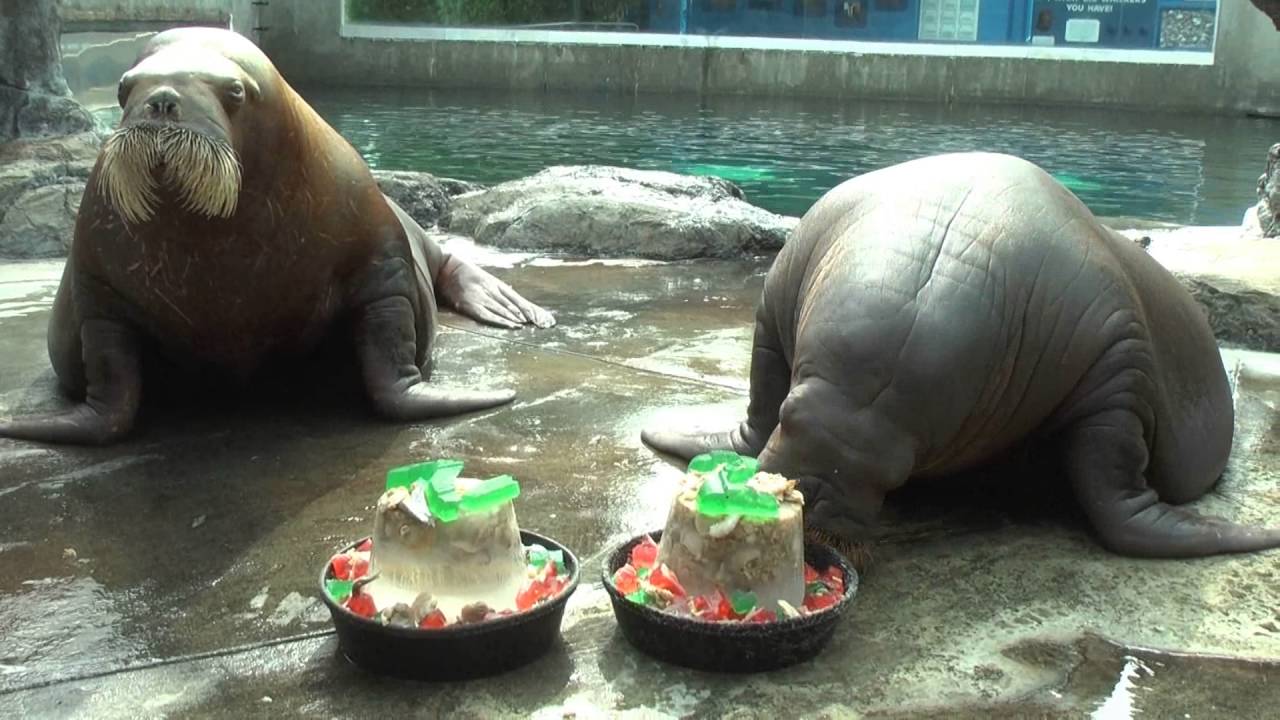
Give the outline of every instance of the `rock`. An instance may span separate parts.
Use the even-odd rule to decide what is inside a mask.
[[[72,180],[39,187],[21,194],[0,220],[0,257],[23,259],[66,257],[74,232],[75,220],[84,191],[84,182]]]
[[[17,138],[69,135],[94,130],[96,123],[91,113],[72,98],[33,93],[28,93],[25,103],[18,105],[16,118]]]
[[[1280,352],[1280,274],[1274,270],[1280,266],[1280,244],[1273,240],[1243,235],[1239,227],[1187,227],[1174,230],[1120,230],[1130,238],[1150,237],[1149,254],[1175,275],[1205,310],[1216,337],[1222,345],[1268,352]]]
[[[405,171],[394,171],[374,170],[373,174],[382,191],[399,205],[423,227],[428,228],[435,224],[448,207],[450,197],[438,179],[428,173]]]
[[[415,220],[425,228],[432,228],[449,208],[453,196],[482,189],[480,185],[450,178],[439,178],[426,172],[374,170],[372,172],[382,191],[397,203]]]
[[[94,132],[47,139],[24,139],[0,146],[0,257],[10,259],[62,257],[71,243],[76,215],[87,179],[95,163],[100,141]]]
[[[0,143],[19,137],[76,133],[93,129],[95,125],[92,116],[72,98],[62,73],[59,49],[61,30],[57,0],[24,0],[20,2],[6,2],[0,16]]]
[[[1247,235],[1260,237],[1273,238],[1280,236],[1280,218],[1276,217],[1280,209],[1280,142],[1269,148],[1267,168],[1263,175],[1258,179],[1257,191],[1259,202],[1247,211],[1243,223]]]
[[[601,166],[556,166],[529,177],[503,183],[485,190],[458,195],[441,221],[442,229],[473,237],[478,243],[511,249],[553,251],[596,257],[636,257],[665,260],[707,257],[728,258],[779,250],[798,219],[776,215],[746,203],[738,186],[718,178],[685,176],[671,173]]]

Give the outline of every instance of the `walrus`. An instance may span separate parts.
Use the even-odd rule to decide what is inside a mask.
[[[552,326],[555,318],[482,269],[444,252],[405,211],[381,192],[363,158],[290,87],[264,53],[243,36],[221,29],[188,27],[153,36],[119,82],[122,121],[104,143],[87,183],[48,327],[48,351],[61,390],[77,402],[69,411],[0,422],[0,436],[55,443],[111,443],[134,427],[142,393],[143,352],[154,352],[183,369],[199,368],[236,381],[252,378],[265,364],[303,362],[330,333],[349,333],[365,391],[378,415],[400,421],[442,417],[501,405],[515,398],[510,390],[479,391],[428,385],[439,302],[482,322],[503,327]]]
[[[985,152],[923,157],[846,180],[821,197],[805,214],[767,273],[756,313],[746,419],[728,431],[645,429],[640,436],[653,449],[685,459],[718,448],[758,457],[760,469],[795,478],[804,494],[809,533],[863,553],[882,531],[877,522],[886,494],[915,480],[939,483],[974,476],[1000,458],[1016,457],[1027,442],[1050,456],[1102,545],[1118,554],[1145,557],[1193,557],[1280,547],[1280,530],[1242,526],[1177,507],[1208,492],[1225,469],[1233,438],[1234,410],[1228,378],[1206,316],[1175,279],[1137,244],[1101,224],[1078,198],[1035,164],[1015,157]]]

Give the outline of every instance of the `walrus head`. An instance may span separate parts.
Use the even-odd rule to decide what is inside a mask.
[[[118,93],[123,114],[119,127],[105,142],[100,156],[99,191],[123,219],[132,224],[148,222],[163,203],[172,202],[191,212],[209,217],[231,217],[235,212],[241,191],[242,165],[237,145],[240,114],[249,112],[262,93],[249,68],[230,55],[206,44],[164,40],[145,49],[141,58],[120,80]]]

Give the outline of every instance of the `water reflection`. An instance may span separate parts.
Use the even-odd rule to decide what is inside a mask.
[[[375,168],[424,170],[484,182],[509,180],[555,164],[599,163],[724,176],[740,184],[752,201],[778,213],[801,215],[819,195],[850,176],[931,153],[974,150],[1011,152],[1039,163],[1068,185],[1098,214],[1135,216],[1181,223],[1236,224],[1255,199],[1255,184],[1276,125],[1263,119],[1148,116],[1136,113],[1007,107],[963,107],[859,101],[829,102],[755,98],[639,97],[439,91],[307,89],[306,95],[322,114],[356,145]]]
[[[801,215],[824,192],[852,176],[924,155],[964,151],[999,151],[1022,156],[1045,167],[1100,215],[1137,217],[1185,224],[1236,225],[1256,199],[1256,183],[1276,131],[1276,122],[1259,118],[1180,116],[1157,117],[1131,112],[1055,108],[947,106],[888,102],[661,96],[626,97],[447,90],[303,88],[307,100],[355,146],[374,169],[425,171],[488,184],[524,177],[551,165],[596,163],[726,177],[740,185],[753,203],[782,214]],[[104,107],[96,111],[113,124],[120,117],[118,108]]]

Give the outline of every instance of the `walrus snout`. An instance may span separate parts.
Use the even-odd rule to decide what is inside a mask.
[[[143,116],[150,120],[182,121],[182,98],[174,88],[167,86],[162,86],[151,91],[143,102]]]

